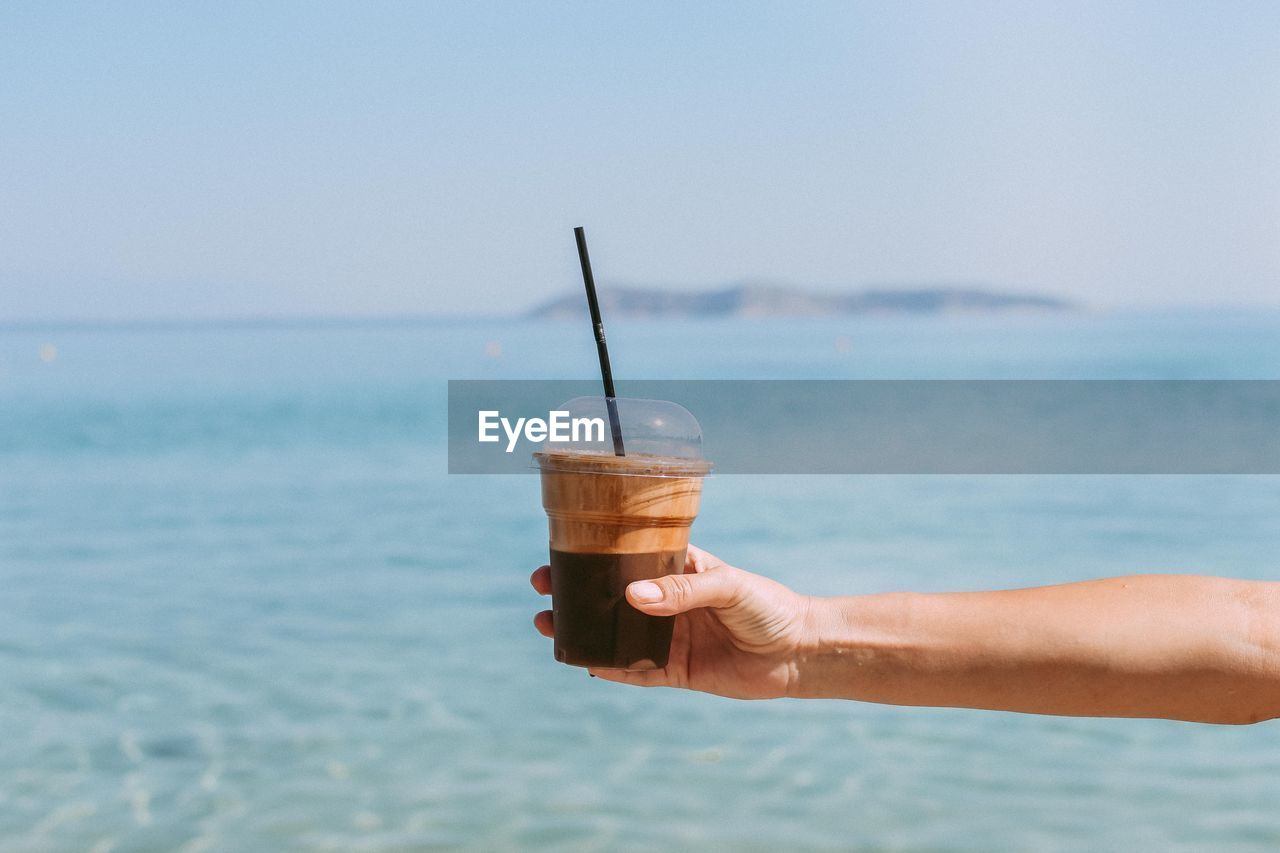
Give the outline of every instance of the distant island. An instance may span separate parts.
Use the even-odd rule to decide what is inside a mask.
[[[1060,312],[1078,310],[1081,306],[1075,302],[1048,296],[998,292],[977,288],[869,289],[846,293],[821,292],[777,285],[751,285],[745,284],[707,291],[672,291],[648,288],[607,286],[600,289],[599,300],[606,317],[810,317],[877,314],[979,314],[1017,312]],[[575,291],[537,306],[526,313],[529,318],[581,320],[586,309],[583,294]]]

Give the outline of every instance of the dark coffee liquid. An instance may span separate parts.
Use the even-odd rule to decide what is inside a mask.
[[[625,589],[629,583],[684,571],[686,550],[632,554],[606,554],[561,552],[553,549],[550,553],[552,580],[556,659],[567,664],[608,668],[661,668],[668,662],[674,617],[649,616],[638,611],[625,600]]]

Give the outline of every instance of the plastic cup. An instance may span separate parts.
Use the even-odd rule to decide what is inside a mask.
[[[604,418],[604,431],[592,434],[600,441],[571,441],[533,454],[541,474],[542,503],[548,517],[556,659],[569,665],[639,670],[661,668],[668,662],[674,618],[651,616],[634,609],[625,599],[625,589],[630,582],[683,572],[690,528],[698,512],[703,480],[712,466],[701,457],[701,430],[690,412],[671,402],[620,398],[616,401],[628,455],[616,457],[611,450],[605,402],[603,397],[574,399],[560,407],[574,418]]]

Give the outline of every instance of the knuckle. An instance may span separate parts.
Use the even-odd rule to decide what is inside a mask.
[[[671,604],[677,607],[684,606],[691,599],[693,592],[692,583],[686,575],[672,575],[665,578],[666,598]]]

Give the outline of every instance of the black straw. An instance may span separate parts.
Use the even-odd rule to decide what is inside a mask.
[[[604,330],[599,308],[595,285],[589,258],[584,229],[577,226],[574,231],[586,292],[588,304],[596,341],[615,454],[621,457],[625,454],[614,386]]]

